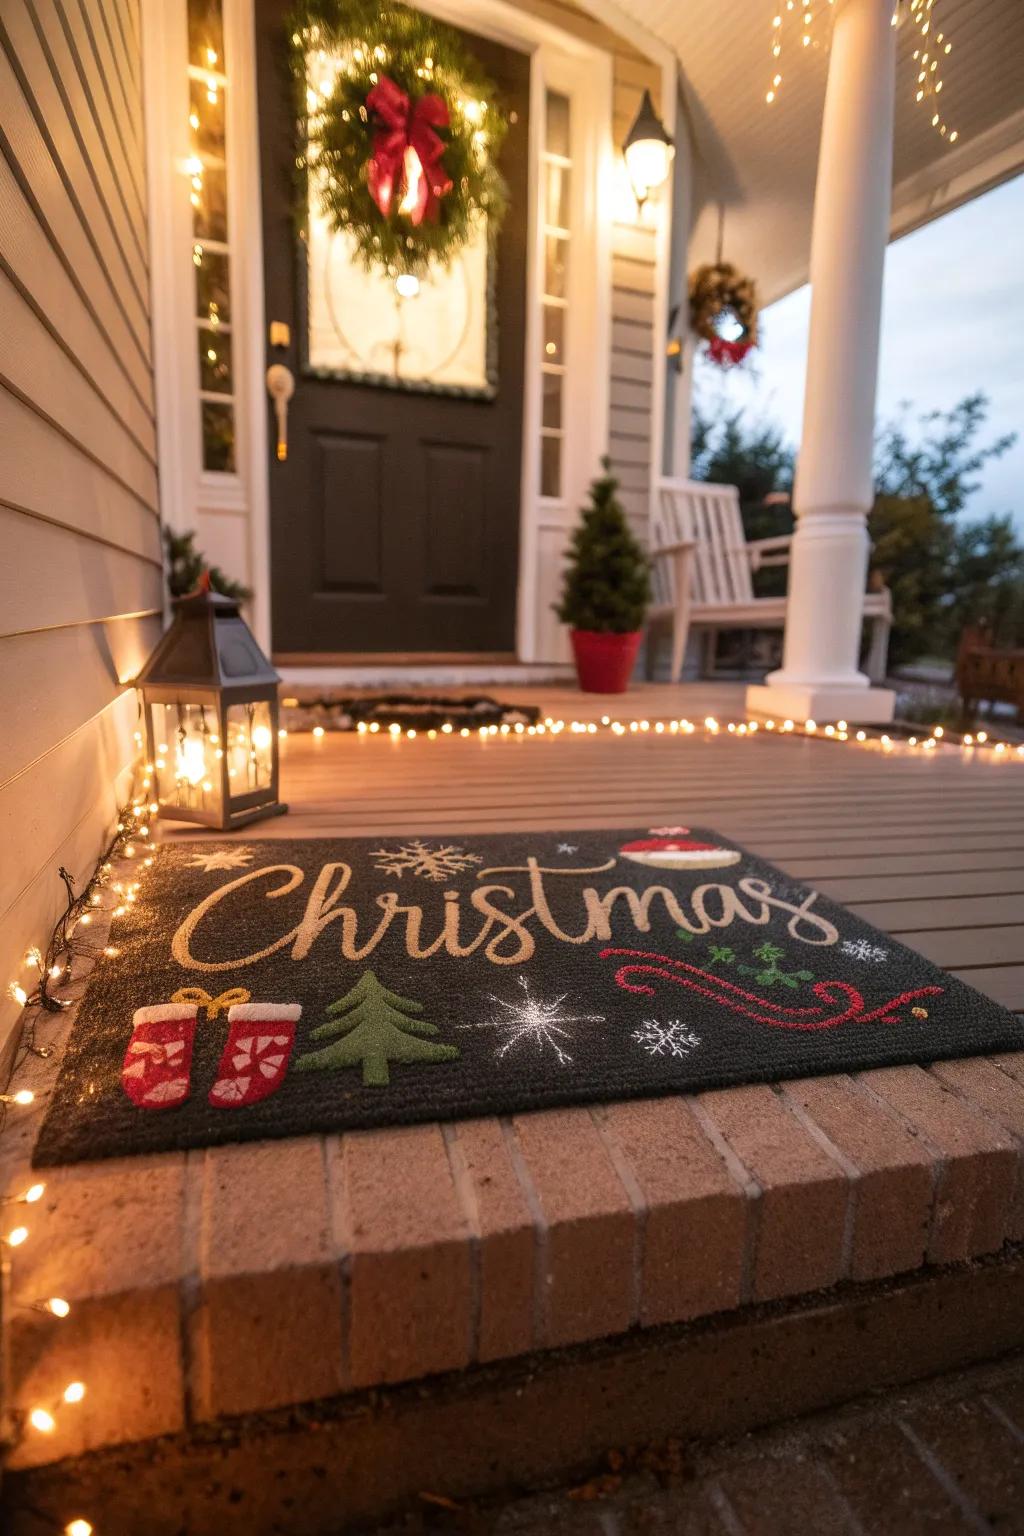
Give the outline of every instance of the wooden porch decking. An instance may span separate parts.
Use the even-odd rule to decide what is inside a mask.
[[[18,1251],[11,1300],[27,1310],[39,1296],[66,1295],[73,1312],[57,1329],[25,1309],[12,1322],[12,1379],[17,1407],[57,1399],[67,1380],[89,1376],[89,1395],[49,1436],[26,1437],[9,1460],[24,1468],[168,1434],[200,1447],[211,1420],[235,1421],[244,1442],[248,1415],[331,1398],[345,1415],[361,1391],[440,1378],[469,1406],[500,1366],[512,1372],[495,1418],[458,1421],[469,1461],[445,1492],[500,1491],[510,1445],[523,1479],[585,1462],[615,1440],[727,1433],[1024,1346],[1024,1259],[1024,1049],[997,1056],[665,1098],[134,1157],[48,1169],[37,1239]],[[711,826],[834,897],[1011,1008],[1024,1011],[1024,762],[942,747],[925,753],[795,737],[661,734],[470,738],[290,734],[284,745],[284,790],[292,812],[239,833],[244,837],[451,834],[507,828],[563,830],[681,820]],[[27,1061],[20,1082],[39,1100],[4,1135],[2,1187],[27,1187],[31,1146],[85,982],[84,971],[66,1013],[45,1022],[52,1057]],[[648,687],[617,701],[617,718],[730,717],[741,705],[739,689]],[[569,1413],[559,1386],[540,1432],[536,1395],[515,1384],[544,1360],[571,1379],[577,1360],[560,1349],[604,1340],[606,1364],[574,1385],[594,1414]],[[398,1499],[393,1455],[360,1486],[350,1448],[341,1477],[351,1513],[367,1519]],[[535,687],[519,697],[565,719],[602,715],[608,702]],[[635,1401],[622,1420],[618,1349],[635,1358]],[[706,1400],[683,1389],[692,1352],[702,1353]],[[93,943],[107,943],[110,903],[95,909]],[[667,1327],[680,1363],[654,1365]],[[501,1419],[505,1439],[492,1455],[482,1427]],[[252,1529],[241,1504],[218,1530]],[[410,1463],[409,1489],[426,1486],[427,1470]],[[179,1530],[173,1506],[155,1532]],[[163,825],[162,838],[198,835]]]
[[[447,834],[515,829],[560,830],[626,826],[670,820],[710,826],[827,894],[1011,1009],[1024,1010],[1024,763],[946,747],[927,754],[901,746],[886,754],[874,747],[758,732],[753,738],[656,735],[653,729],[623,737],[563,734],[538,738],[399,740],[350,734],[290,734],[283,747],[283,792],[291,813],[238,834],[250,837]],[[506,701],[536,704],[556,719],[596,720],[606,713],[617,719],[742,718],[743,688],[733,685],[654,685],[640,685],[618,700],[578,694],[573,688],[499,687],[492,691]]]

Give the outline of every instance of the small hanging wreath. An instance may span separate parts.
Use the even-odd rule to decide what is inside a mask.
[[[496,103],[494,87],[453,31],[425,14],[397,4],[382,7],[363,0],[312,0],[292,22],[292,57],[301,95],[299,171],[316,176],[321,210],[334,230],[348,232],[366,268],[382,267],[390,276],[405,272],[422,275],[431,263],[447,266],[486,216],[489,238],[494,238],[506,207],[507,190],[495,162],[508,126]]]
[[[689,286],[691,328],[707,343],[703,353],[710,361],[723,368],[739,365],[758,344],[757,322],[758,314],[756,286],[753,280],[741,275],[730,263],[720,262],[700,266],[691,276]]]

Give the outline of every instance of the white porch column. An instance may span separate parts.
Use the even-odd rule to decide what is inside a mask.
[[[813,217],[810,270],[812,299],[802,435],[794,491],[797,525],[792,545],[783,666],[762,685],[747,690],[747,706],[752,712],[803,719],[885,722],[892,718],[894,694],[870,687],[857,667],[868,556],[866,514],[872,504],[872,456],[883,273],[891,200],[895,56],[892,0],[844,0],[836,9],[824,109]]]

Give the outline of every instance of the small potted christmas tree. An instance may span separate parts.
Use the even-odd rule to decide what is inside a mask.
[[[617,496],[618,482],[609,472],[609,459],[602,460],[604,474],[590,484],[590,505],[583,510],[581,524],[573,534],[561,603],[555,607],[560,620],[571,626],[571,636],[580,688],[586,692],[619,693],[626,691],[639,648],[646,611],[651,599],[649,561],[630,527]]]

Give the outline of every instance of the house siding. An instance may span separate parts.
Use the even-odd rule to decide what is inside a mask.
[[[0,746],[0,981],[32,981],[22,962],[27,946],[43,943],[61,907],[60,864],[81,881],[95,864],[135,753],[136,703],[120,682],[134,676],[159,632],[162,589],[149,309],[139,7],[136,0],[5,0],[0,11],[0,370]],[[4,995],[0,1008],[0,1062],[10,1051],[18,1006]]]

